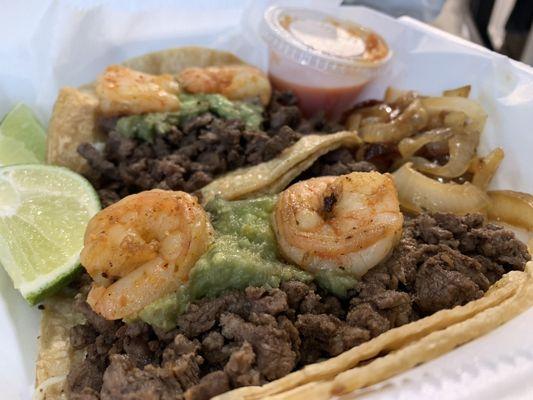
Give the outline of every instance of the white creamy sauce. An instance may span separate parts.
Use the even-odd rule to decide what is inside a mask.
[[[289,25],[288,30],[298,41],[314,49],[337,57],[350,58],[358,57],[364,54],[366,48],[364,40],[362,38],[351,33],[342,27],[334,25],[325,21],[312,20],[312,19],[305,20],[297,19]]]

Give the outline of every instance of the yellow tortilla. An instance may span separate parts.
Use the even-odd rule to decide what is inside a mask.
[[[106,139],[97,126],[97,119],[98,99],[95,94],[93,84],[88,84],[78,89],[70,87],[61,90],[54,106],[47,134],[47,163],[64,166],[77,172],[85,172],[88,166],[86,162],[77,152],[77,147],[84,142],[95,143]],[[153,74],[177,74],[185,68],[237,64],[243,64],[242,60],[230,53],[211,49],[196,47],[185,47],[155,52],[126,61],[123,65],[142,72]]]
[[[84,172],[87,166],[86,162],[77,152],[77,148],[81,143],[86,142],[94,143],[103,140],[103,134],[98,130],[96,122],[96,115],[98,107],[98,100],[95,95],[90,89],[80,90],[69,87],[61,89],[56,101],[49,124],[47,136],[47,162],[51,164],[59,165],[67,167],[77,172]]]
[[[222,177],[215,180],[200,190],[204,204],[218,195],[227,200],[232,200],[252,197],[267,194],[277,193],[282,190],[295,178],[302,172],[309,168],[319,157],[339,147],[353,147],[361,142],[355,131],[344,131],[333,134],[325,135],[306,135],[293,145],[285,150],[277,157],[269,161],[250,167],[235,170]]]
[[[151,53],[125,61],[123,65],[132,69],[143,72],[156,75],[163,74],[169,74],[176,75],[184,69],[191,67],[200,67],[243,64],[244,62],[232,53],[201,47],[180,47],[182,48],[169,49]]]
[[[72,298],[57,295],[44,303],[45,308],[42,315],[39,338],[39,352],[36,367],[36,385],[34,399],[46,400],[67,399],[64,391],[67,375],[70,369],[70,365],[82,359],[84,353],[80,351],[74,351],[70,345],[69,332],[70,328],[84,322],[84,318],[74,311]]]

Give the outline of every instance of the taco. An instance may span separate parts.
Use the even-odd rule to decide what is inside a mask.
[[[78,89],[70,87],[63,88],[58,95],[49,125],[47,139],[47,158],[49,163],[68,167],[76,171],[83,171],[86,167],[86,162],[77,152],[78,146],[84,142],[93,143],[103,140],[104,134],[98,126],[96,117],[99,110],[99,100],[95,88],[95,84],[88,84]],[[196,67],[226,65],[240,65],[242,61],[230,53],[215,51],[194,47],[174,49],[159,52],[130,60],[123,65],[138,71],[153,75],[166,74],[176,74],[188,67]]]
[[[491,203],[483,185],[442,182],[432,191],[463,191],[464,198],[473,197],[470,209],[440,210],[433,193],[417,196],[423,188],[420,170],[435,168],[430,162],[443,155],[425,145],[450,140],[448,164],[434,175],[456,173],[462,169],[453,144],[459,141],[473,159],[484,120],[476,106],[462,107],[465,117],[450,105],[432,100],[410,93],[397,93],[393,100],[356,107],[343,127],[317,119],[305,120],[290,94],[272,93],[267,78],[230,54],[194,47],[147,55],[110,68],[94,84],[78,89],[62,89],[49,127],[48,160],[82,172],[94,183],[106,207],[88,224],[81,261],[87,273],[45,304],[41,329],[36,394],[44,398],[122,399],[295,398],[327,399],[372,384],[438,356],[495,328],[531,306],[533,269],[526,246],[508,230],[486,222],[483,214]],[[471,170],[477,184],[496,169],[479,157],[481,167]],[[149,91],[154,87],[165,93],[162,103],[152,103]],[[381,144],[383,131],[403,145]],[[106,95],[105,82],[119,86]],[[435,129],[431,134],[418,133],[427,128]]]

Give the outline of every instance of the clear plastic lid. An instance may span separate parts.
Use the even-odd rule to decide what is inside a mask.
[[[299,64],[308,66],[323,71],[348,72],[362,68],[374,68],[382,65],[391,57],[391,53],[385,40],[379,35],[369,29],[348,21],[340,20],[318,11],[299,8],[279,7],[271,7],[265,13],[261,27],[261,34],[271,49]]]

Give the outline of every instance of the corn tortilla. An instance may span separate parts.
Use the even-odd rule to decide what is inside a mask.
[[[104,136],[99,130],[96,123],[96,118],[98,106],[98,100],[93,91],[89,88],[83,90],[68,87],[61,89],[56,101],[48,127],[47,140],[47,162],[51,164],[67,167],[77,172],[85,172],[87,167],[87,163],[77,152],[77,147],[84,142],[89,142],[94,143],[103,140]]]
[[[86,161],[77,153],[77,149],[80,144],[85,142],[94,143],[105,140],[105,135],[98,129],[97,122],[98,99],[94,90],[94,84],[90,83],[79,88],[66,87],[61,90],[54,106],[47,134],[47,163],[64,166],[79,173],[86,172],[88,167]],[[235,64],[240,64],[244,62],[231,53],[199,47],[185,47],[156,52],[128,60],[123,65],[142,72],[153,74],[177,74],[185,68]]]
[[[67,399],[64,389],[67,375],[70,369],[71,364],[81,360],[84,355],[83,351],[76,351],[70,346],[69,331],[71,327],[84,322],[84,317],[74,311],[72,297],[57,295],[45,301],[40,327],[39,342],[39,352],[36,364],[36,386],[34,399],[51,400]]]
[[[200,190],[204,204],[216,196],[229,200],[239,199],[267,194],[277,193],[283,189],[302,172],[310,167],[320,156],[340,147],[352,147],[360,143],[360,139],[354,131],[344,131],[333,134],[325,135],[307,135],[290,147],[286,149],[277,157],[269,161],[250,167],[238,169],[229,173],[222,177],[215,180]]]

